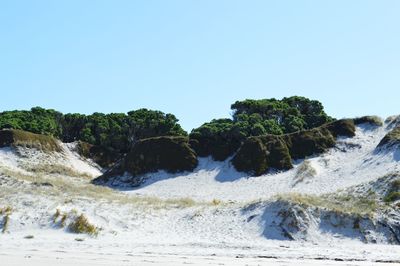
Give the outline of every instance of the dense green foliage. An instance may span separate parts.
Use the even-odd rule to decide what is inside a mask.
[[[35,107],[28,111],[8,111],[0,113],[0,129],[10,128],[11,129],[18,129],[34,133],[54,136],[59,137],[62,132],[61,123],[63,116],[62,114],[54,110],[49,109],[47,110],[39,107]]]
[[[164,114],[163,112],[144,109],[129,112],[128,114],[118,113],[107,114],[95,113],[91,115],[75,114],[63,114],[57,111],[44,109],[36,106],[29,111],[8,111],[0,113],[0,129],[8,128],[19,129],[35,133],[53,136],[60,139],[65,142],[70,142],[78,140],[124,152],[128,151],[133,144],[140,139],[157,136],[171,135],[178,136],[183,136],[187,135],[178,123],[178,119],[173,114]]]
[[[139,140],[133,147],[121,162],[103,175],[93,180],[93,183],[102,185],[107,184],[116,176],[121,176],[128,173],[135,177],[151,172],[155,172],[159,170],[164,170],[168,172],[173,173],[184,171],[192,171],[197,167],[198,163],[197,155],[189,145],[189,140],[187,137],[171,136],[161,136]],[[128,179],[122,182],[128,182],[130,186],[135,186],[140,185],[142,179]]]
[[[247,172],[256,175],[263,175],[268,169],[273,168],[280,170],[286,170],[292,168],[291,155],[283,137],[282,136],[268,135],[252,137],[247,138],[231,161],[237,171]]]
[[[234,121],[239,122],[244,121],[248,121],[251,126],[258,123],[264,126],[266,132],[270,134],[289,133],[314,128],[333,120],[325,113],[322,105],[319,101],[311,100],[305,97],[293,96],[294,97],[284,98],[281,100],[271,99],[237,101],[230,107],[234,112],[233,117]],[[276,131],[276,127],[280,128],[282,132]],[[268,121],[267,125],[264,121]],[[255,114],[257,116],[251,116]]]
[[[338,136],[354,137],[355,133],[355,128],[353,120],[344,119],[332,122],[315,128],[277,136],[273,135],[267,135],[250,137],[245,140],[232,160],[234,167],[239,171],[247,172],[251,174],[260,175],[265,173],[268,169],[272,168],[280,170],[284,170],[292,168],[292,159],[302,159],[312,155],[321,153],[334,146]]]
[[[320,102],[302,97],[294,96],[280,100],[274,99],[252,100],[237,101],[230,107],[233,111],[233,115],[232,119],[221,119],[213,120],[192,131],[190,135],[192,145],[196,151],[201,156],[206,156],[211,155],[217,160],[224,160],[235,152],[246,138],[252,136],[258,136],[268,134],[278,135],[300,131],[314,128],[334,120],[326,114],[322,105]]]

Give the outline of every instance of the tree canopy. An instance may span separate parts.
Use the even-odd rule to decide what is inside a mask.
[[[185,136],[187,134],[178,123],[178,119],[174,115],[152,110],[142,109],[128,112],[128,114],[120,113],[102,114],[104,113],[93,113],[92,115],[74,114],[63,114],[51,109],[44,109],[40,107],[35,107],[28,111],[8,111],[0,113],[0,129],[8,128],[19,129],[35,133],[53,136],[60,139],[65,142],[70,142],[79,140],[113,149],[120,151],[125,152],[138,140],[151,137],[160,136]]]

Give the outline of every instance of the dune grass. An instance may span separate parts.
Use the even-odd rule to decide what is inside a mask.
[[[25,166],[23,167],[26,171],[31,172],[37,174],[45,174],[47,175],[56,174],[68,176],[86,178],[90,179],[94,177],[91,174],[83,172],[79,172],[68,166],[63,165],[59,164],[49,164],[45,163],[47,164],[40,164]]]
[[[2,140],[0,146],[20,146],[30,148],[34,148],[46,152],[62,152],[63,150],[61,146],[59,141],[52,137],[44,135],[36,134],[29,132],[21,130],[10,129],[0,130],[0,136]]]
[[[85,215],[81,214],[74,219],[74,221],[69,224],[68,228],[70,232],[80,234],[87,234],[93,236],[97,236],[100,230],[100,228],[99,228],[94,225],[90,223]]]
[[[336,212],[341,213],[345,213],[361,215],[369,215],[374,214],[378,206],[378,203],[376,199],[374,193],[367,196],[361,197],[354,196],[349,194],[347,195],[327,195],[321,196],[307,195],[296,193],[287,193],[289,194],[278,195],[277,200],[289,202],[305,206],[322,208]]]

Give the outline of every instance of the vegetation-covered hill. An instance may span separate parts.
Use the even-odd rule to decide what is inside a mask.
[[[178,119],[172,114],[166,114],[160,111],[141,109],[126,113],[113,113],[109,114],[95,113],[91,115],[76,114],[63,114],[54,110],[36,107],[28,111],[7,111],[0,113],[0,129],[8,128],[51,136],[66,142],[80,141],[77,149],[81,154],[92,159],[104,167],[110,167],[116,162],[135,148],[136,144],[145,139],[151,139],[145,144],[153,149],[160,144],[153,137],[164,137],[168,147],[176,147],[176,139],[169,137],[184,136],[188,135],[178,123]],[[316,128],[335,120],[326,114],[321,102],[302,97],[294,96],[280,100],[274,99],[250,100],[238,101],[231,105],[233,112],[231,119],[216,119],[204,124],[200,127],[192,130],[189,139],[185,138],[189,145],[184,145],[185,154],[193,154],[193,157],[199,157],[211,156],[216,160],[222,161],[235,154],[243,144],[251,137],[289,134],[295,132],[303,132]],[[146,155],[146,160],[159,163],[159,156],[153,152]],[[166,152],[166,158],[177,161],[176,165],[182,158]],[[259,174],[265,171],[266,165],[255,171]],[[283,168],[288,168],[290,164],[290,155],[288,161]],[[245,161],[251,158],[235,157]],[[151,166],[147,169],[157,170],[159,168]],[[286,140],[285,145],[293,150]],[[262,156],[256,159],[265,160]],[[318,142],[323,136],[313,142]],[[260,148],[261,153],[266,149]],[[194,161],[190,158],[189,164]],[[138,154],[139,158],[144,154]],[[244,170],[240,166],[238,170]],[[154,157],[149,159],[150,154]],[[246,149],[253,152],[251,148]]]
[[[63,114],[54,110],[36,107],[28,111],[8,111],[0,113],[0,129],[11,128],[55,137],[65,142],[71,142],[79,140],[115,151],[126,153],[135,142],[141,139],[158,136],[186,136],[187,134],[178,123],[178,119],[173,114],[166,114],[162,112],[144,109],[128,112],[127,114],[121,113],[113,113],[109,114],[95,113],[91,115],[75,114]]]
[[[258,136],[267,134],[280,135],[314,128],[335,120],[325,113],[323,106],[319,101],[311,100],[304,97],[294,96],[280,100],[274,99],[250,100],[238,101],[231,105],[233,112],[232,119],[216,119],[204,124],[190,133],[191,145],[195,149],[199,156],[207,156],[211,155],[215,160],[224,160],[233,154],[240,146],[245,139],[251,136]]]

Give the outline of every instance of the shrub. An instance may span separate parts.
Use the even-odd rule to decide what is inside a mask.
[[[329,148],[334,146],[336,142],[330,131],[323,127],[320,127],[306,131],[302,131],[286,135],[284,137],[292,158],[295,159],[302,159],[315,154],[321,153],[325,151]]]
[[[80,140],[77,144],[77,152],[83,157],[91,159],[95,162],[100,166],[104,168],[108,168],[112,167],[115,163],[117,161],[121,158],[122,155],[117,151],[107,147],[94,145],[81,141]]]
[[[124,164],[124,169],[131,174],[135,176],[138,175],[159,170],[165,170],[169,172],[191,171],[196,168],[198,163],[196,153],[190,148],[187,137],[156,137],[142,140],[136,143],[130,152],[126,156]]]
[[[270,168],[274,168],[280,170],[286,170],[292,168],[291,159],[288,148],[287,148],[286,144],[282,138],[278,136],[266,135],[267,136],[249,137],[242,145],[232,160],[232,163],[236,169],[236,170],[250,173],[256,175],[261,175],[266,172]]]
[[[266,156],[267,158],[267,151],[266,147],[260,138],[255,137],[251,137],[246,140],[242,145],[232,160],[232,163],[236,169],[236,170],[256,175],[261,175],[266,172],[268,168],[267,161]]]
[[[242,132],[239,127],[234,125],[233,121],[229,119],[219,119],[203,124],[199,129],[194,129],[190,135],[190,145],[196,152],[200,157],[212,156],[214,160],[221,161],[225,160],[231,155],[239,148],[241,140],[244,139],[247,134]]]

